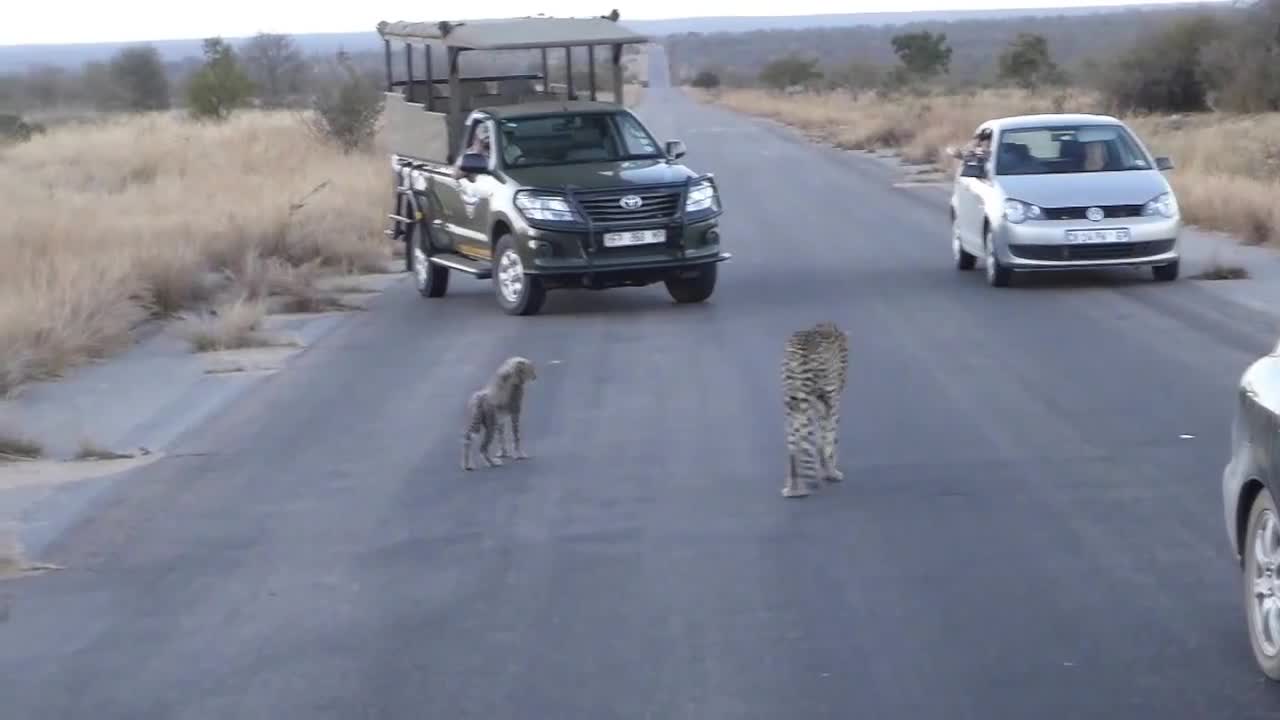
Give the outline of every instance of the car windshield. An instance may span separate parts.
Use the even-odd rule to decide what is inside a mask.
[[[663,156],[658,144],[638,120],[626,113],[577,113],[542,117],[518,118],[501,121],[502,153],[505,166],[512,168],[657,158]]]
[[[1010,129],[1001,133],[997,154],[995,171],[997,175],[1020,175],[1107,172],[1152,169],[1149,161],[1134,139],[1124,127],[1117,125],[1080,125]]]

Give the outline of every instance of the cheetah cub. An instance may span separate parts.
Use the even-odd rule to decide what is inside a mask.
[[[804,497],[819,486],[818,475],[828,483],[840,482],[844,476],[837,467],[837,442],[841,397],[845,388],[848,362],[848,336],[832,322],[821,322],[810,328],[796,331],[788,337],[782,368],[782,379],[786,421],[786,440],[788,452],[788,471],[782,494],[786,498]]]
[[[486,385],[471,395],[467,404],[467,421],[463,436],[462,469],[472,471],[472,443],[474,434],[481,433],[479,453],[488,467],[502,464],[500,458],[509,457],[523,459],[528,457],[521,448],[519,424],[525,384],[537,378],[534,364],[526,358],[517,356],[509,358],[502,363]],[[504,446],[504,419],[510,422],[512,440],[510,453]],[[490,444],[497,436],[498,452],[495,458],[489,455]]]

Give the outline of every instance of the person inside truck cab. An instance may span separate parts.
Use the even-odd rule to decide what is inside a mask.
[[[487,161],[490,156],[490,145],[489,128],[487,123],[481,123],[476,126],[472,135],[472,141],[466,152],[482,155]]]

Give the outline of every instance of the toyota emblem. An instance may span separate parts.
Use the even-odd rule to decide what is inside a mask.
[[[1098,207],[1089,207],[1085,214],[1087,219],[1093,222],[1100,222],[1104,217],[1104,211]]]
[[[643,204],[642,198],[636,195],[628,195],[623,197],[619,200],[619,204],[623,209],[630,210],[635,210],[640,208]]]

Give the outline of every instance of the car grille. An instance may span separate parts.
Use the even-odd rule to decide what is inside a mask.
[[[1158,240],[1156,241],[1074,245],[1051,245],[1009,244],[1009,250],[1015,256],[1027,260],[1067,262],[1072,261],[1086,261],[1109,260],[1150,257],[1163,254],[1173,249],[1174,240]]]
[[[1047,207],[1042,209],[1046,220],[1086,220],[1086,212],[1090,206],[1070,206],[1068,207]],[[1097,206],[1104,211],[1104,218],[1117,218],[1140,217],[1142,213],[1143,205],[1113,205],[1109,206]]]
[[[650,190],[632,193],[624,191],[617,191],[606,193],[580,193],[576,195],[577,201],[592,223],[631,223],[647,221],[666,221],[675,217],[682,192],[679,188],[667,190]],[[638,196],[642,201],[642,205],[635,209],[623,208],[620,204],[620,199],[630,195]]]

